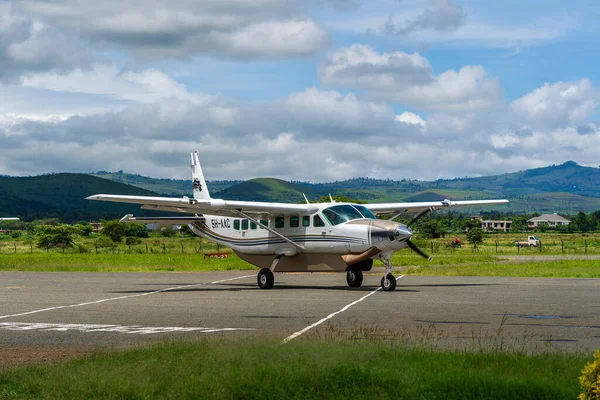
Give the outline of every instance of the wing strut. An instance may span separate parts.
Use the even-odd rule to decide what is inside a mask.
[[[299,245],[280,233],[266,226],[256,219],[251,217],[243,212],[238,210],[237,213],[241,216],[248,219],[256,224],[261,227],[267,230],[277,236],[283,239],[292,245],[296,248],[301,252],[305,252],[305,248],[303,246]]]

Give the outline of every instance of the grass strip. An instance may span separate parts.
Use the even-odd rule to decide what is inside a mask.
[[[224,259],[205,259],[202,254],[127,254],[123,253],[107,254],[71,254],[49,253],[35,253],[33,254],[7,254],[0,256],[0,270],[5,271],[89,272],[116,272],[193,271],[247,270],[257,268],[232,255]]]
[[[584,260],[563,260],[537,261],[518,263],[481,263],[452,266],[435,266],[433,265],[413,266],[404,272],[409,275],[430,276],[483,276],[506,277],[538,277],[561,278],[600,278],[600,260]]]
[[[414,348],[377,341],[355,342],[346,341],[300,340],[282,346],[276,339],[263,337],[243,340],[203,339],[196,342],[171,341],[150,347],[124,351],[102,351],[86,357],[44,367],[22,367],[0,374],[0,399],[113,398],[142,399],[152,398],[207,399],[279,399],[284,398],[345,399],[349,398],[370,399],[481,399],[574,399],[579,392],[577,377],[589,357],[549,353],[530,356],[510,353],[461,351],[436,351],[426,348]]]

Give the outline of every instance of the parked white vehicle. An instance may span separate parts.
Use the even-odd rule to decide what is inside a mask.
[[[515,244],[518,247],[538,247],[540,243],[540,239],[538,237],[534,236],[528,236],[528,237],[527,241],[516,241]]]

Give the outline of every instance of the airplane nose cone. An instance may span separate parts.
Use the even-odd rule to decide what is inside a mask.
[[[411,230],[405,226],[398,226],[396,229],[396,239],[401,241],[410,239],[412,235],[412,230]]]

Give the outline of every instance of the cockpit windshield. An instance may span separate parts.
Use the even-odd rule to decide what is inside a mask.
[[[362,206],[344,205],[336,205],[323,210],[322,213],[331,225],[336,225],[352,220],[356,219],[371,218],[376,218],[369,210]]]
[[[365,218],[372,219],[376,219],[376,217],[369,209],[364,206],[360,205],[353,205],[353,207],[357,209],[364,217]]]

